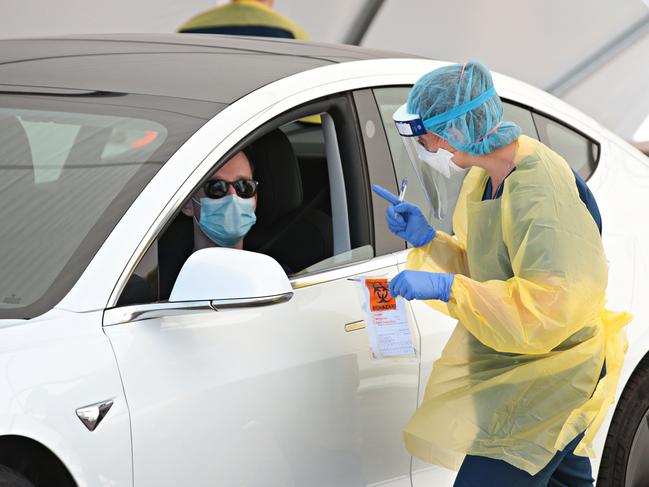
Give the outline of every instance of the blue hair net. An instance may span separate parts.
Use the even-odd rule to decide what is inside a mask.
[[[478,62],[473,61],[463,65],[457,64],[436,69],[420,78],[410,91],[407,104],[408,112],[417,114],[422,118],[425,128],[445,139],[455,148],[475,156],[487,154],[516,140],[521,133],[521,129],[514,123],[502,121],[503,110],[501,101],[495,90],[490,72],[485,66]]]

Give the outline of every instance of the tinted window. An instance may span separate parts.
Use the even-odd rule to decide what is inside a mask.
[[[255,137],[241,149],[253,164],[253,177],[259,182],[256,211],[257,221],[243,240],[244,250],[265,253],[278,261],[288,275],[296,277],[344,266],[374,257],[374,250],[367,231],[360,231],[357,221],[367,221],[366,205],[360,205],[352,199],[354,195],[364,197],[363,178],[354,173],[350,166],[358,167],[362,162],[349,155],[354,152],[355,135],[350,132],[353,125],[344,118],[349,112],[332,108],[331,112],[312,112],[305,118],[291,119],[289,113],[281,117],[290,119],[269,131],[261,128],[265,135]],[[135,270],[120,297],[118,305],[141,303],[168,299],[176,279],[187,258],[196,250],[194,235],[201,231],[193,218],[180,212],[157,239],[157,247],[153,246]],[[348,107],[344,99],[335,102]],[[211,177],[215,171],[211,170],[204,179]],[[159,285],[159,291],[155,289],[156,279]]]
[[[521,129],[523,134],[528,136],[537,140],[539,139],[536,127],[530,110],[507,102],[503,100],[503,120],[516,123]]]
[[[290,143],[293,154],[298,164],[302,190],[302,202],[295,215],[287,220],[288,225],[274,228],[270,238],[280,238],[284,245],[276,246],[274,257],[284,264],[285,268],[296,275],[304,275],[346,265],[373,257],[374,253],[369,241],[354,244],[351,238],[352,230],[350,226],[356,210],[346,196],[348,186],[354,186],[359,183],[345,176],[339,145],[346,142],[333,136],[337,120],[328,113],[321,116],[312,116],[282,125],[280,129]],[[310,239],[298,236],[305,231],[311,235]],[[282,238],[282,234],[294,236],[290,238]],[[273,167],[273,174],[280,170]],[[321,247],[320,253],[315,250]]]
[[[394,113],[407,99],[410,87],[396,87],[392,88],[382,88],[373,90],[378,104],[394,165],[397,181],[401,181],[405,176],[408,180],[407,194],[406,199],[425,211],[430,207],[424,186],[420,182],[392,118]],[[463,179],[464,175],[458,175],[448,180],[446,190],[449,199],[447,212],[443,219],[436,219],[432,213],[427,215],[432,225],[437,229],[452,233],[452,214]]]
[[[564,158],[571,167],[585,180],[591,176],[596,167],[599,155],[599,145],[584,135],[566,126],[539,114],[535,113],[534,118],[539,131],[541,141]]]
[[[159,168],[195,130],[205,123],[205,119],[183,114],[178,101],[174,112],[168,109],[175,104],[167,99],[162,110],[156,109],[153,97],[117,95],[113,98],[105,94],[98,100],[91,96],[69,97],[29,96],[16,94],[0,96],[0,216],[4,229],[0,234],[0,318],[33,317],[45,311],[61,299],[80,275],[119,219]]]

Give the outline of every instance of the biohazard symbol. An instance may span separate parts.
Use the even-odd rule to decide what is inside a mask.
[[[381,284],[375,282],[373,291],[379,301],[379,303],[387,303],[390,301],[391,297],[387,288]]]
[[[370,310],[373,312],[391,310],[396,310],[396,300],[389,294],[388,279],[366,279],[365,282],[370,292]]]

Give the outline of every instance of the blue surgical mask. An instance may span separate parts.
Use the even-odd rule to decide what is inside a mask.
[[[198,224],[203,233],[215,243],[223,247],[231,247],[242,239],[256,222],[254,198],[243,199],[237,195],[231,194],[218,199],[206,198],[201,198],[199,204],[201,208]]]

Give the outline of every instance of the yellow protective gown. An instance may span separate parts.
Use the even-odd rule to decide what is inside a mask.
[[[428,304],[459,321],[442,354],[434,364],[422,403],[404,430],[405,446],[413,455],[425,461],[457,470],[465,453],[501,459],[534,475],[583,430],[588,431],[574,453],[592,456],[590,444],[613,400],[626,347],[625,325],[632,319],[628,313],[614,313],[604,309],[608,267],[597,226],[579,197],[573,174],[564,159],[539,142],[522,135],[518,140],[515,171],[505,180],[502,198],[481,201],[488,176],[481,168],[472,168],[465,179],[453,217],[455,238],[439,231],[432,242],[409,253],[407,269],[456,274],[449,303],[427,300]],[[597,383],[606,357],[607,375]]]

